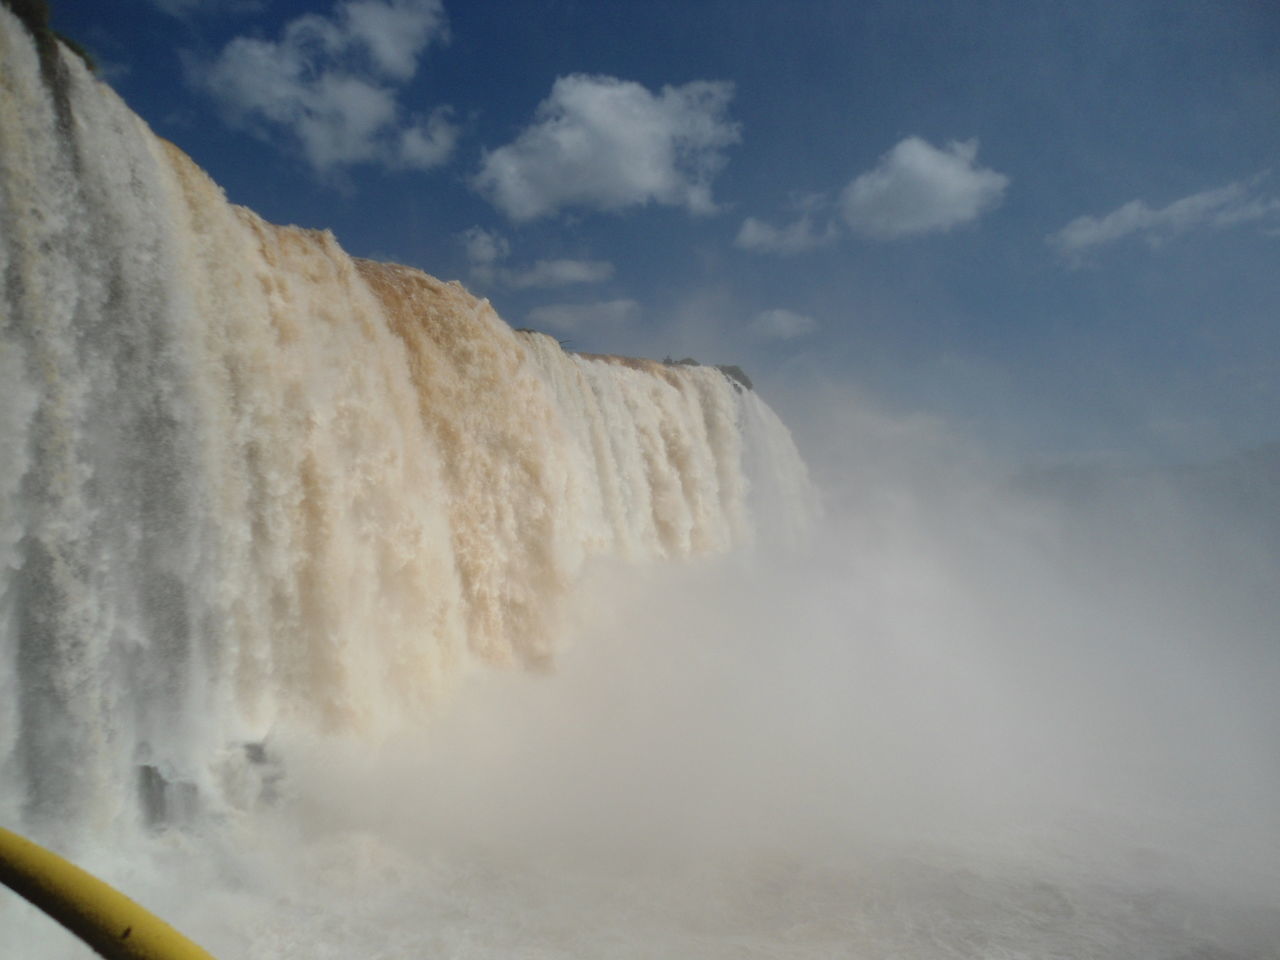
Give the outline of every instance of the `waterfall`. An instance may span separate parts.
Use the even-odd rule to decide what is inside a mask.
[[[1219,471],[1123,480],[1103,498],[1065,472],[1070,498],[1032,490],[941,420],[876,412],[857,389],[817,382],[805,405],[830,496],[820,531],[813,487],[788,430],[737,369],[565,352],[549,335],[511,329],[482,298],[409,267],[352,259],[328,232],[276,226],[237,206],[185,154],[160,138],[46,32],[37,43],[4,3],[34,14],[42,4],[0,0],[0,821],[74,858],[227,960],[459,957],[1028,957],[1273,958],[1280,938],[1280,766],[1276,761],[1280,569],[1265,512],[1275,476],[1237,461]],[[0,957],[83,958],[83,946],[15,896],[0,896]],[[1183,494],[1206,479],[1224,502]]]
[[[331,233],[276,226],[227,201],[218,186],[176,147],[160,139],[73,55],[39,49],[8,9],[0,15],[0,491],[0,818],[36,829],[99,830],[146,821],[175,821],[248,803],[269,786],[267,741],[283,729],[377,738],[425,718],[460,676],[481,666],[543,667],[554,658],[566,605],[592,557],[637,564],[723,553],[762,537],[794,538],[811,512],[807,475],[784,426],[756,395],[715,368],[567,354],[550,336],[512,330],[483,299],[410,268],[349,258]]]

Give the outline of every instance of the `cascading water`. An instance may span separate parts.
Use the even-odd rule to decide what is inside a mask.
[[[182,152],[159,139],[71,55],[43,69],[33,40],[7,10],[1,11],[0,188],[0,364],[4,393],[0,469],[3,641],[0,645],[0,808],[5,820],[67,832],[212,812],[243,800],[243,768],[264,757],[263,738],[288,727],[381,737],[420,717],[471,663],[542,665],[553,655],[564,599],[592,555],[637,562],[723,552],[752,538],[745,462],[758,442],[791,485],[782,508],[804,522],[808,480],[785,429],[760,401],[715,369],[566,355],[551,337],[513,332],[484,301],[412,269],[350,259],[330,234],[272,225],[234,205]]]

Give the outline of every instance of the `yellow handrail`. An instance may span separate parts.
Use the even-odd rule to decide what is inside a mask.
[[[0,881],[59,922],[108,960],[215,960],[210,954],[128,897],[70,862],[20,835],[0,827]]]

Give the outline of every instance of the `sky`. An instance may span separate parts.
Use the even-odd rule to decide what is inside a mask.
[[[853,0],[628,2],[407,0],[53,0],[53,25],[91,50],[105,78],[158,134],[180,145],[238,202],[274,222],[331,229],[352,255],[403,262],[487,296],[509,324],[552,332],[570,349],[741,364],[785,416],[835,383],[837,394],[898,415],[937,418],[1002,456],[1035,463],[1134,457],[1165,462],[1217,456],[1280,439],[1280,54],[1280,6],[1269,0]]]

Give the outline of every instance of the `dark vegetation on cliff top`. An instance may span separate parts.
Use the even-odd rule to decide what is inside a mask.
[[[729,364],[712,365],[723,374],[737,387],[753,390],[753,383],[740,366]],[[682,365],[703,366],[702,362],[690,357],[674,360],[668,356],[662,361],[667,365]]]
[[[56,45],[58,41],[82,59],[91,71],[97,73],[97,65],[90,53],[78,42],[52,29],[49,24],[50,18],[50,8],[48,0],[0,0],[20,19],[34,37],[41,57],[42,64],[47,64],[51,58],[56,58]]]
[[[753,384],[750,378],[740,366],[731,364],[705,364],[691,357],[687,357],[676,360],[667,355],[662,362],[669,366],[710,366],[718,370],[727,377],[736,389],[754,390]],[[542,331],[528,327],[519,327],[514,329],[516,333],[531,334],[537,334],[545,336],[552,336]],[[570,341],[557,339],[563,350]],[[570,353],[576,352],[565,350]]]

